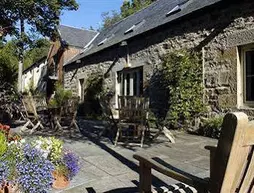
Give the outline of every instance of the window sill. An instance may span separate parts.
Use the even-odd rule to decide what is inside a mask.
[[[254,112],[254,105],[249,105],[251,106],[241,106],[236,109],[240,110],[253,110]]]

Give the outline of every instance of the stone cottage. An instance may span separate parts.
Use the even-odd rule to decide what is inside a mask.
[[[81,96],[84,84],[91,73],[100,70],[109,77],[106,79],[108,88],[114,92],[112,103],[116,107],[116,95],[136,95],[138,96],[143,94],[143,87],[150,83],[165,54],[171,52],[182,49],[194,49],[201,53],[203,68],[203,79],[205,90],[205,99],[212,109],[217,110],[221,108],[239,109],[246,111],[251,114],[254,106],[254,0],[244,0],[240,1],[230,0],[158,0],[146,8],[122,20],[100,33],[87,48],[85,51],[77,55],[64,66],[64,86]],[[150,97],[159,93],[150,89]]]
[[[58,37],[52,42],[48,55],[47,62],[49,79],[47,82],[47,93],[49,96],[53,89],[53,82],[57,80],[61,82],[62,82],[63,78],[63,65],[67,63],[70,60],[76,55],[84,51],[90,44],[98,34],[99,33],[91,30],[81,29],[80,29],[73,27],[62,25],[61,25],[57,27]]]

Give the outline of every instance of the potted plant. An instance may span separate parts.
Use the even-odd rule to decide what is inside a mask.
[[[78,158],[73,152],[63,152],[63,142],[60,140],[53,137],[46,138],[40,137],[34,140],[27,142],[19,136],[11,136],[9,142],[4,133],[0,131],[0,193],[13,192],[17,190],[26,193],[30,193],[45,192],[53,187],[58,189],[62,189],[66,187],[70,184],[70,180],[78,173],[79,167]]]
[[[79,160],[77,156],[74,153],[70,152],[65,152],[63,158],[59,161],[55,171],[53,173],[55,180],[53,184],[53,188],[57,189],[61,189],[64,188],[69,185],[69,181],[77,174],[80,168],[79,167]]]
[[[55,169],[52,174],[54,178],[54,183],[53,181],[52,187],[55,189],[63,189],[69,186],[70,182],[70,181],[67,177],[68,173],[68,169],[64,163],[58,163]]]
[[[52,173],[54,180],[52,186],[56,189],[63,189],[65,188],[70,184],[70,180],[78,173],[79,169],[78,158],[74,153],[70,152],[64,152],[63,149],[63,143],[61,140],[57,139],[54,137],[42,138],[44,137],[39,137],[39,138],[33,141],[32,143],[35,148],[42,153],[43,157],[49,160],[54,164],[55,168],[53,172]]]

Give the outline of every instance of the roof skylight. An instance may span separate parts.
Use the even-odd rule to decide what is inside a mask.
[[[125,31],[124,34],[127,34],[134,31],[134,29],[140,27],[145,21],[146,20],[142,20],[142,21],[135,24]]]
[[[184,1],[178,4],[166,14],[166,18],[167,17],[176,13],[179,12],[188,5],[191,1],[189,0],[184,0]]]
[[[112,34],[112,35],[104,39],[100,42],[97,44],[99,46],[103,44],[107,41],[111,39],[116,35],[114,34]]]
[[[167,13],[166,16],[169,16],[181,11],[181,6],[179,5],[177,5]]]
[[[100,43],[99,41],[98,45],[99,46],[105,43],[108,39],[109,38],[107,38],[103,39]]]
[[[134,31],[134,28],[137,26],[135,25],[134,25],[128,29],[123,33],[126,34]]]

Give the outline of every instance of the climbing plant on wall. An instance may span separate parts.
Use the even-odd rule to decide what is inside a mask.
[[[179,128],[179,124],[182,127],[188,126],[188,124],[194,117],[199,115],[200,113],[204,112],[204,106],[202,96],[203,96],[202,75],[202,66],[198,56],[195,53],[184,50],[185,51],[179,51],[172,53],[170,53],[164,57],[162,68],[162,72],[165,80],[166,80],[169,94],[169,110],[167,116],[167,121],[171,124]]]

